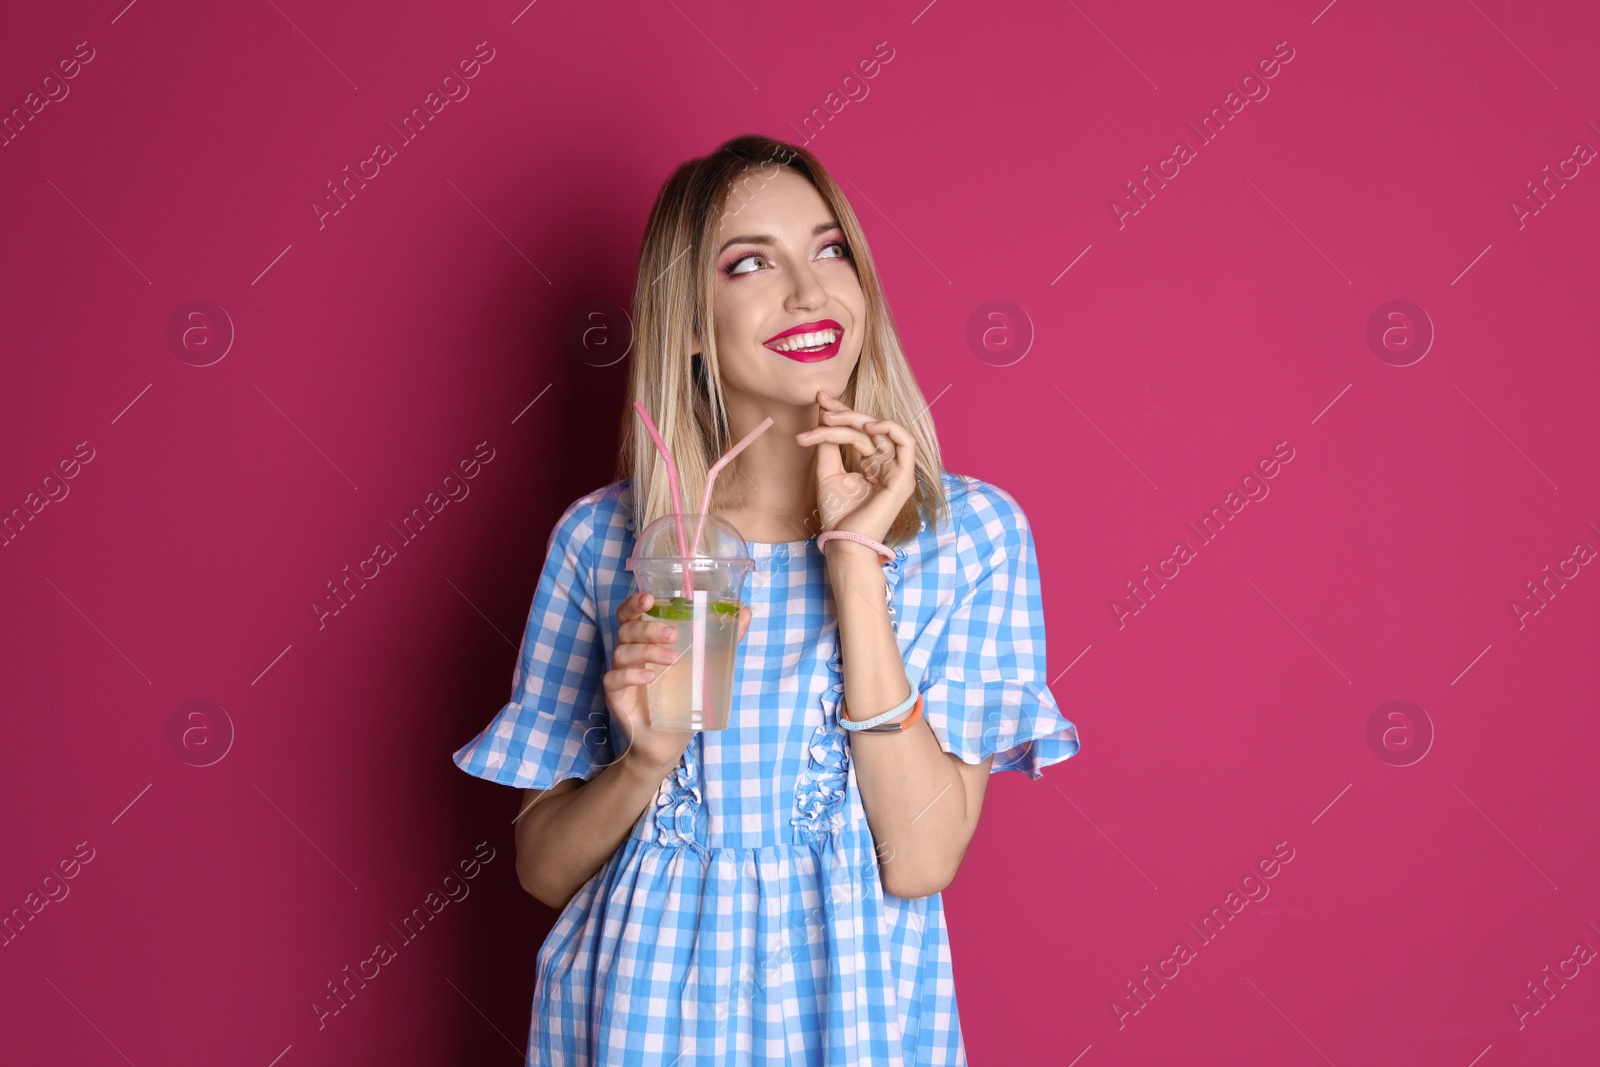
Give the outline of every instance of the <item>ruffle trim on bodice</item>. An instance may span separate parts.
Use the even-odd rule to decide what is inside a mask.
[[[702,844],[705,840],[703,795],[699,775],[699,761],[696,747],[701,741],[698,733],[691,740],[674,772],[664,780],[664,787],[656,794],[654,818],[658,844],[670,846]]]
[[[839,724],[839,709],[844,697],[841,647],[835,618],[830,630],[833,650],[828,663],[831,684],[823,696],[824,721],[814,732],[808,746],[807,764],[798,787],[791,822],[798,836],[822,837],[840,833],[847,825],[846,805],[849,763],[847,733]],[[892,626],[899,627],[894,602],[907,552],[897,546],[892,560],[883,564],[886,587],[886,605]]]
[[[840,707],[844,698],[842,658],[836,619],[822,637],[834,643],[828,666],[830,685],[822,696],[824,721],[814,732],[807,746],[807,763],[796,791],[791,822],[799,839],[814,839],[832,836],[846,829],[849,758],[847,732],[838,725]],[[702,847],[708,833],[697,747],[703,740],[698,734],[690,743],[677,767],[665,780],[655,799],[654,821],[658,845]],[[899,622],[894,604],[908,554],[904,548],[895,548],[893,559],[882,565],[885,578],[887,612],[897,634]]]
[[[899,621],[894,605],[897,590],[903,576],[903,564],[908,555],[905,549],[896,547],[894,557],[891,561],[882,565],[886,581],[886,603],[892,626],[898,631]]]

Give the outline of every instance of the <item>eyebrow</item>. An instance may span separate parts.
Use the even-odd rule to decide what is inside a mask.
[[[771,245],[776,243],[774,238],[768,235],[759,234],[741,235],[730,238],[718,249],[718,256],[733,244],[744,243]],[[843,229],[835,219],[814,226],[810,235],[816,236],[834,229]]]

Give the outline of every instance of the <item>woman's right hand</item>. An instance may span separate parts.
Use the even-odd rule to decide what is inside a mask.
[[[628,733],[630,745],[621,758],[638,761],[641,767],[664,778],[679,763],[695,731],[659,730],[650,726],[645,687],[658,679],[679,654],[669,647],[676,638],[673,632],[680,624],[645,615],[654,602],[649,593],[636,592],[620,604],[616,613],[621,624],[610,670],[603,675],[603,685],[610,711]],[[751,619],[751,610],[747,605],[740,610],[735,645],[742,641]]]

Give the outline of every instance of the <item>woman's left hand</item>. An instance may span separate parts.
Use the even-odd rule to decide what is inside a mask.
[[[915,489],[916,446],[914,437],[896,421],[875,419],[852,409],[836,398],[818,391],[822,423],[796,436],[801,444],[817,444],[816,462],[817,494],[823,531],[836,530],[854,532],[881,542]],[[862,457],[861,473],[845,469],[841,444],[852,444]]]

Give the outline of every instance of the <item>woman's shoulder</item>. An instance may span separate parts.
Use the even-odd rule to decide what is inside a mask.
[[[614,555],[629,535],[632,525],[632,496],[625,478],[586,493],[568,504],[552,529],[550,547],[570,544],[583,556],[593,559],[595,554]]]
[[[943,476],[952,523],[969,536],[987,535],[992,539],[1010,529],[1027,526],[1027,519],[1022,507],[1012,494],[995,484],[973,476],[945,471]]]

